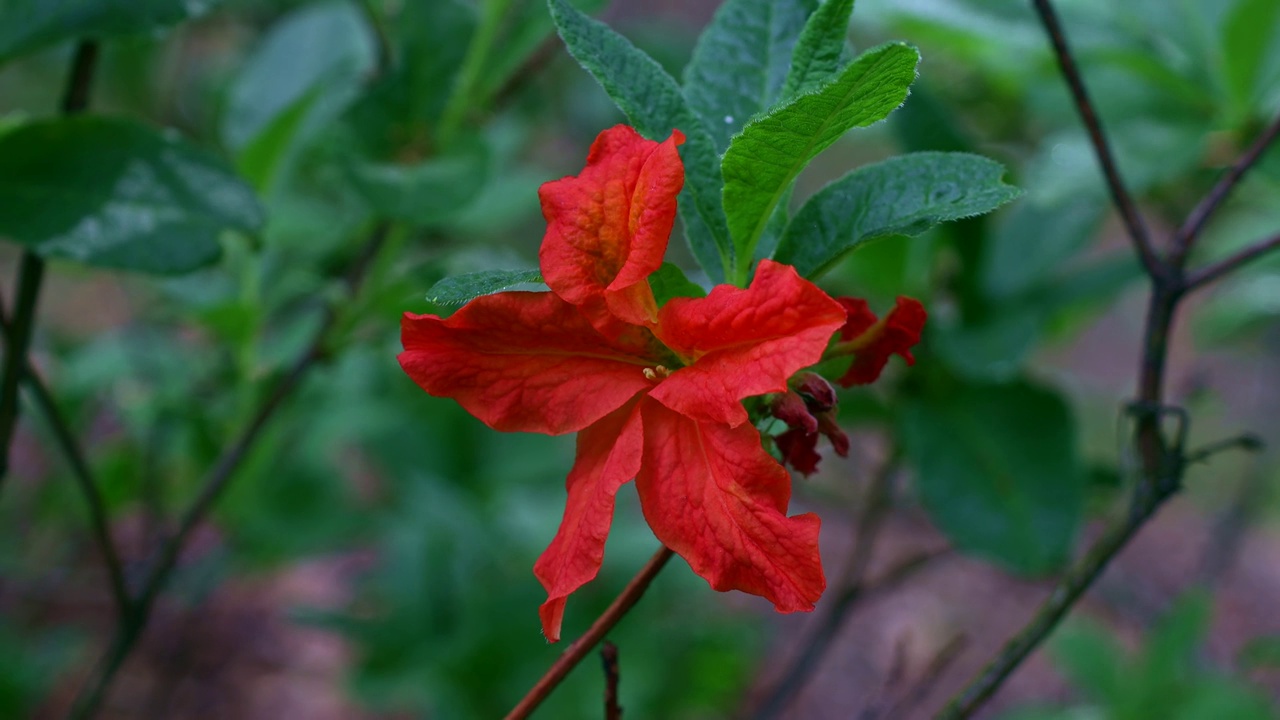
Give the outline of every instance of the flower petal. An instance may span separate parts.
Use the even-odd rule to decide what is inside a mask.
[[[562,522],[554,539],[535,564],[534,571],[549,595],[539,611],[545,636],[550,643],[558,641],[567,596],[597,575],[603,559],[605,544],[611,523],[617,489],[635,476],[641,465],[643,435],[639,399],[615,411],[579,433],[576,460],[566,482],[568,497]]]
[[[877,379],[893,354],[898,354],[910,365],[915,364],[910,349],[919,342],[927,314],[922,304],[915,299],[900,296],[889,313],[877,321],[862,299],[841,298],[841,302],[849,311],[850,320],[842,330],[841,336],[853,349],[854,359],[850,367],[837,382],[845,387],[872,383]]]
[[[785,514],[790,496],[790,475],[761,446],[760,436],[750,424],[737,427],[699,421],[677,413],[660,404],[644,400],[644,459],[636,481],[644,514],[659,540],[688,561],[693,570],[719,591],[735,589],[768,598],[780,612],[810,611],[826,586],[818,549],[819,519],[811,513],[788,518]]]
[[[817,440],[818,436],[817,432],[807,433],[801,428],[791,428],[776,437],[775,441],[785,464],[806,476],[814,475],[821,457],[816,451]]]
[[[685,138],[677,130],[662,144],[645,139],[630,127],[620,125],[602,132],[591,148],[585,169],[578,175],[547,183],[538,190],[548,226],[540,252],[542,274],[549,287],[566,301],[578,306],[597,328],[611,335],[617,332],[618,320],[632,324],[653,324],[658,309],[646,279],[661,266],[676,215],[676,198],[684,183],[684,170],[676,148]]]
[[[637,327],[611,342],[598,334],[574,307],[551,293],[509,292],[476,298],[446,320],[432,315],[405,314],[402,321],[402,341],[405,349],[398,357],[403,370],[429,394],[456,399],[465,409],[496,430],[560,434],[580,430],[609,414],[652,385],[643,372],[653,366],[654,340],[648,331]]]
[[[653,391],[653,397],[672,409],[699,419],[738,425],[748,420],[740,400],[750,396],[786,390],[788,378],[795,372],[819,361],[832,336],[845,321],[844,309],[818,287],[800,277],[792,267],[763,259],[749,288],[743,289],[725,285],[718,286],[705,298],[674,298],[661,309],[656,333],[668,347],[693,363],[677,371]]]

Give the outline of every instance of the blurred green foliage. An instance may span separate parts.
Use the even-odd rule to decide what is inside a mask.
[[[223,552],[207,554],[178,576],[173,595],[196,612],[210,588],[261,575],[311,556],[370,555],[345,607],[296,607],[297,621],[339,632],[355,649],[349,689],[366,708],[444,718],[490,717],[504,712],[561,652],[538,637],[539,587],[529,569],[559,523],[570,441],[495,434],[450,403],[424,396],[394,363],[400,312],[449,312],[462,295],[423,295],[446,275],[533,267],[541,231],[536,186],[578,168],[594,133],[619,119],[609,94],[641,130],[666,133],[651,98],[603,91],[562,53],[542,0],[63,2],[56,17],[41,0],[10,0],[0,11],[0,235],[46,254],[66,284],[47,288],[35,357],[91,453],[112,518],[122,528],[164,526],[191,497],[207,469],[319,325],[327,302],[341,317],[329,354],[271,424],[215,512]],[[915,369],[842,403],[842,419],[854,429],[897,429],[916,479],[916,495],[957,547],[1021,573],[1048,574],[1069,559],[1094,494],[1111,497],[1085,470],[1127,483],[1126,468],[1083,447],[1087,412],[1077,389],[1039,364],[1139,284],[1137,262],[1105,232],[1109,204],[1094,160],[1036,20],[1022,0],[861,0],[849,38],[779,16],[788,36],[813,35],[815,78],[839,70],[859,48],[902,37],[924,57],[908,101],[885,123],[842,139],[771,206],[757,206],[758,250],[736,237],[738,253],[810,254],[826,288],[886,307],[896,293],[921,297],[932,314]],[[1174,226],[1280,107],[1280,5],[1270,1],[1062,0],[1060,7],[1127,180],[1156,224]],[[28,716],[92,655],[106,596],[79,502],[56,455],[34,450],[0,497],[0,717]],[[732,712],[760,663],[767,636],[753,608],[734,611],[677,562],[612,637],[623,653],[622,703],[634,717],[697,718]],[[718,251],[732,246],[719,189],[719,157],[755,115],[816,81],[786,73],[787,62],[746,69],[717,62],[716,44],[761,2],[735,1],[695,50],[695,30],[620,24],[646,59],[620,69],[569,45],[603,84],[642,77],[687,105],[690,123],[724,114],[715,76],[747,72],[769,81],[724,125],[683,147],[704,216],[684,210],[691,252],[660,273],[663,297],[696,294],[727,267]],[[1095,630],[1065,633],[1056,651],[1073,682],[1107,718],[1136,718],[1147,703],[1178,702],[1177,718],[1268,717],[1262,699],[1195,661],[1206,609],[1189,600],[1129,658]],[[896,165],[895,151],[979,153],[1005,162],[1024,197],[996,214],[935,226],[985,209],[920,213],[813,239],[788,219],[852,212],[839,190]],[[1202,346],[1262,347],[1273,356],[1280,308],[1280,258],[1268,258],[1225,282],[1190,319]],[[1280,228],[1280,150],[1272,149],[1206,233],[1197,263],[1220,257]],[[603,573],[570,603],[566,638],[584,630],[655,547],[632,498],[624,492]],[[72,39],[104,38],[91,119],[55,118]],[[601,678],[585,667],[554,694],[544,713],[554,718],[598,717]],[[378,220],[395,223],[359,294],[344,296],[340,281]],[[37,412],[27,407],[28,447],[53,448]],[[119,309],[65,289],[77,283],[117,292]],[[94,602],[49,603],[68,585]],[[830,0],[819,10],[843,21],[847,5]],[[989,164],[981,164],[993,191],[1009,193]],[[1130,369],[1137,360],[1119,349],[1114,363]],[[605,3],[583,0],[572,5],[592,13]]]

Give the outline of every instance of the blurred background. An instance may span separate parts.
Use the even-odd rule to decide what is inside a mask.
[[[560,521],[573,439],[493,433],[449,401],[426,397],[395,364],[401,312],[450,312],[423,299],[439,278],[473,270],[534,268],[542,232],[537,185],[579,170],[595,134],[623,119],[603,92],[562,50],[542,0],[225,1],[169,29],[104,41],[91,110],[171,130],[231,165],[258,195],[266,221],[256,233],[222,233],[220,260],[194,272],[158,277],[54,261],[41,300],[31,355],[89,453],[128,572],[137,572],[276,376],[305,348],[332,299],[339,319],[327,352],[278,412],[187,551],[143,641],[124,667],[101,713],[107,718],[491,718],[506,712],[564,649],[541,638],[536,610],[544,596],[531,568]],[[869,502],[885,507],[863,590],[829,648],[778,718],[928,718],[1026,621],[1060,569],[1119,511],[1135,476],[1123,403],[1134,393],[1146,289],[1036,16],[1022,0],[859,0],[849,36],[858,51],[892,39],[919,45],[924,58],[910,98],[886,123],[849,133],[802,176],[795,203],[850,169],[909,150],[973,151],[1002,161],[1025,196],[993,215],[862,247],[820,280],[830,293],[863,296],[882,312],[899,293],[924,300],[931,319],[916,365],[842,397],[842,422],[855,441],[848,461],[827,452],[818,476],[796,482],[794,510],[820,513],[830,590],[814,615],[778,616],[759,598],[713,592],[677,558],[610,638],[620,648],[621,700],[629,718],[747,717],[764,704],[836,597]],[[1258,262],[1186,303],[1171,344],[1168,398],[1188,411],[1191,448],[1249,430],[1268,442],[1262,453],[1225,452],[1189,469],[1186,488],[1119,558],[1047,648],[1016,673],[983,718],[1272,718],[1280,705],[1280,463],[1280,255]],[[1127,180],[1158,237],[1165,237],[1280,109],[1280,6],[1271,0],[1063,0],[1057,3]],[[38,412],[26,406],[15,439],[10,477],[0,497],[0,718],[62,717],[111,633],[111,598],[70,473]],[[717,1],[580,0],[678,76]],[[1208,229],[1192,262],[1204,263],[1280,230],[1280,150],[1271,150]],[[0,133],[56,114],[73,48],[66,43],[16,55],[0,65]],[[569,602],[564,637],[580,635],[658,546],[624,488],[601,575]],[[600,718],[604,676],[589,659],[556,691],[537,718]],[[356,293],[343,295],[341,279],[380,223],[391,229]],[[18,250],[2,245],[0,277],[12,277]],[[686,246],[673,239],[672,256],[696,277]]]

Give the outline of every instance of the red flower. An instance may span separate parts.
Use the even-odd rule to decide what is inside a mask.
[[[811,371],[797,375],[793,389],[775,397],[769,410],[774,417],[787,423],[789,429],[774,438],[784,463],[807,476],[814,473],[821,458],[815,450],[819,434],[826,436],[839,456],[847,457],[850,445],[848,437],[838,425],[836,409],[837,401],[835,390],[826,379]]]
[[[840,333],[841,342],[834,349],[834,354],[853,354],[854,358],[850,367],[837,382],[845,387],[868,384],[877,380],[892,354],[898,354],[910,365],[915,364],[910,349],[919,342],[927,314],[922,304],[915,299],[899,296],[892,310],[879,320],[870,310],[865,300],[848,297],[837,298],[846,310],[848,318]]]
[[[750,288],[718,286],[705,298],[675,298],[658,310],[647,280],[664,255],[684,174],[675,148],[683,138],[678,132],[661,144],[646,140],[622,125],[600,134],[580,175],[544,185],[540,193],[548,227],[540,257],[543,275],[553,292],[506,292],[474,299],[450,317],[405,314],[402,325],[401,367],[429,394],[452,398],[495,430],[578,434],[576,460],[567,480],[568,501],[559,531],[534,567],[549,596],[540,611],[545,637],[558,640],[566,597],[598,573],[618,487],[635,477],[644,514],[658,539],[681,556],[717,590],[738,589],[768,598],[780,612],[810,610],[826,586],[817,547],[819,519],[811,514],[787,517],[791,477],[766,451],[741,402],[745,397],[783,391],[791,374],[818,361],[845,320],[844,308],[788,266],[762,260]]]

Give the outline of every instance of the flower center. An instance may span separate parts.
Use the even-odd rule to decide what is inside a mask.
[[[653,368],[644,368],[643,373],[646,378],[652,381],[658,380],[660,378],[664,379],[670,376],[672,371],[662,365],[658,365]]]

